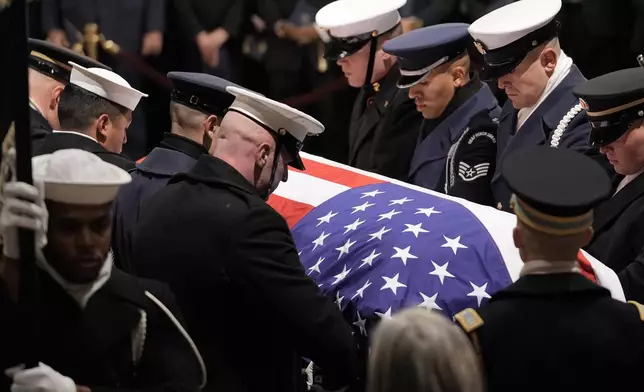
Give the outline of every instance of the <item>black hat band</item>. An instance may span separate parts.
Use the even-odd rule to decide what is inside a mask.
[[[71,71],[71,67],[68,69],[53,60],[50,61],[44,57],[46,56],[33,52],[28,56],[28,63],[29,67],[47,76],[55,79],[65,84],[69,82]]]
[[[582,104],[587,110],[588,120],[591,126],[590,143],[594,146],[606,146],[614,142],[627,132],[637,120],[644,119],[644,98],[612,108],[596,112],[591,112],[586,102],[582,100]]]
[[[379,33],[376,31],[365,33],[359,35],[343,38],[334,37],[329,33],[330,38],[331,38],[329,42],[325,44],[325,49],[324,58],[333,61],[345,58],[357,52],[372,40],[370,39],[377,38],[390,32],[400,25],[400,22],[385,32]]]
[[[171,100],[188,107],[193,108],[206,114],[221,116],[225,113],[228,105],[221,105],[220,103],[214,104],[210,101],[192,93],[186,93],[177,89],[173,89],[171,96]]]

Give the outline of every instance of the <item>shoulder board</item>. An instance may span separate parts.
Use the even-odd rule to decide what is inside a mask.
[[[637,309],[641,320],[644,321],[644,305],[641,304],[635,301],[628,301],[628,303],[634,305]]]
[[[468,308],[460,312],[455,315],[454,318],[460,325],[466,333],[470,333],[475,330],[479,328],[484,324],[483,320],[476,310]]]

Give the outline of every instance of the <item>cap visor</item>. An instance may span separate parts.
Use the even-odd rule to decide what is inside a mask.
[[[617,124],[612,126],[597,128],[591,128],[590,136],[589,141],[592,146],[599,147],[603,147],[608,145],[614,142],[627,132],[629,128],[629,124]]]
[[[423,81],[429,73],[430,72],[427,73],[422,75],[406,76],[400,76],[397,82],[397,87],[401,89],[403,89],[411,87]]]
[[[294,160],[288,165],[294,168],[299,170],[304,171],[306,170],[302,160],[299,154],[300,153],[296,154]]]

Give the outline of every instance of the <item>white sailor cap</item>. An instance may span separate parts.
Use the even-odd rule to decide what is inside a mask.
[[[69,64],[73,67],[71,72],[70,83],[128,109],[134,111],[139,102],[142,97],[147,97],[148,95],[137,90],[131,87],[127,81],[119,75],[109,70],[98,68],[86,68],[80,65],[70,61]]]
[[[484,58],[486,65],[484,79],[495,79],[512,72],[522,62],[526,55],[536,47],[558,36],[559,25],[555,18],[562,6],[561,0],[520,0],[495,10],[483,16],[471,24],[468,30],[475,41],[475,45]]]
[[[32,158],[33,179],[43,181],[45,188],[45,199],[68,204],[81,205],[100,205],[108,203],[114,200],[120,187],[131,181],[131,176],[125,171],[116,166],[104,161],[94,154],[83,150],[75,149],[63,149],[50,154],[43,155]]]
[[[245,116],[276,136],[286,150],[295,159],[290,165],[300,170],[304,170],[304,166],[299,154],[306,136],[311,135],[318,135],[324,131],[324,126],[314,118],[287,105],[270,99],[251,91],[235,86],[230,86],[225,89],[235,97],[235,101],[231,104],[228,110]]]
[[[316,15],[316,23],[319,28],[326,30],[331,37],[331,41],[326,50],[325,59],[336,60],[351,55],[363,47],[373,38],[389,32],[399,24],[401,19],[398,9],[405,5],[406,0],[337,0],[320,9]]]

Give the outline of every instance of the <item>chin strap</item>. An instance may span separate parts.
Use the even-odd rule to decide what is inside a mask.
[[[374,87],[372,83],[373,74],[375,61],[375,57],[377,50],[378,39],[378,35],[376,31],[371,33],[370,44],[370,51],[365,82],[364,85],[367,89],[374,91]]]
[[[260,196],[266,201],[270,195],[270,192],[273,187],[273,184],[275,180],[275,176],[277,168],[279,162],[279,158],[283,144],[278,136],[276,139],[276,145],[273,163],[271,174],[267,190]]]

